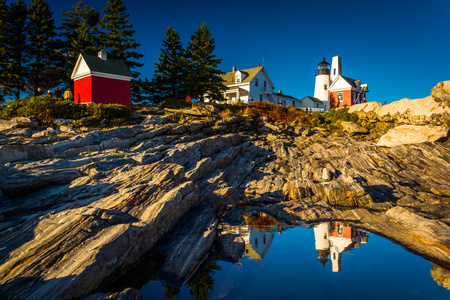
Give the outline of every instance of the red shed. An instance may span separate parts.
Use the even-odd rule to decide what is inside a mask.
[[[74,102],[78,104],[82,103],[113,104],[120,104],[131,108],[130,93],[130,83],[133,77],[130,71],[124,62],[119,60],[107,59],[107,53],[101,50],[97,56],[84,54],[80,54],[77,61],[70,79],[74,80]]]

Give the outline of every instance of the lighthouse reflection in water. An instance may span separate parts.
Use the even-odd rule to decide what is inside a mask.
[[[331,261],[332,272],[340,272],[342,264],[342,253],[351,249],[361,247],[361,244],[367,243],[369,237],[364,230],[352,227],[345,222],[336,222],[324,222],[313,225],[314,230],[315,246],[318,261],[325,266],[327,262]],[[245,257],[260,262],[267,253],[274,239],[275,235],[279,235],[284,230],[293,226],[288,226],[266,214],[249,214],[244,215],[245,221],[245,225],[239,226],[231,226],[227,224],[222,224],[219,229],[222,234],[231,233],[240,235],[245,242]]]
[[[359,248],[363,243],[367,243],[368,237],[365,231],[355,228],[349,226],[344,223],[338,222],[323,222],[314,227],[315,246],[318,253],[318,260],[324,265],[331,259],[333,273],[334,272],[340,272],[342,263],[342,253],[353,248]]]

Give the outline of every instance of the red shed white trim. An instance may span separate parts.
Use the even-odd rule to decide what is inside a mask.
[[[74,100],[76,104],[87,103],[120,104],[131,108],[130,93],[130,83],[133,77],[128,68],[123,61],[117,60],[108,60],[106,56],[106,52],[101,51],[98,57],[92,55],[80,54],[78,58],[71,76],[74,81]]]

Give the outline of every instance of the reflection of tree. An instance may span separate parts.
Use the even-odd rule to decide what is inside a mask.
[[[217,265],[216,261],[208,261],[201,270],[196,273],[195,278],[192,278],[188,283],[190,290],[190,294],[193,295],[194,299],[199,300],[204,300],[208,299],[210,295],[214,292],[214,286],[215,282],[212,276],[215,274],[215,271],[220,271],[221,267]]]
[[[167,284],[165,284],[165,289],[164,294],[166,298],[167,299],[171,299],[178,295],[180,293],[180,289],[178,287]]]
[[[282,225],[283,223],[284,222],[280,221],[277,220],[271,216],[264,213],[258,213],[256,214],[244,214],[244,217],[247,225],[251,225],[254,228],[263,228],[272,227],[276,225]]]

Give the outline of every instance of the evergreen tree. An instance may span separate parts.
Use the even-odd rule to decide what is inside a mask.
[[[108,58],[122,60],[130,69],[135,79],[141,74],[134,69],[144,66],[142,65],[144,64],[137,61],[144,56],[133,50],[141,45],[134,40],[133,36],[135,32],[132,28],[132,24],[128,20],[129,14],[125,13],[126,9],[122,0],[108,0],[106,9],[103,10],[105,14],[100,23],[100,29],[103,29],[100,33],[100,38],[102,42],[102,46],[104,50],[108,51]],[[139,89],[135,86],[140,83],[136,80],[132,80],[131,85],[131,92],[132,100],[135,100],[140,96],[136,94]]]
[[[45,0],[33,0],[32,4],[29,8],[27,30],[29,46],[29,70],[25,77],[27,83],[26,88],[30,95],[39,95],[38,89],[44,91],[52,87],[59,85],[63,76],[62,67],[62,57],[60,41],[56,39],[56,30],[51,10]]]
[[[161,52],[159,55],[158,61],[155,65],[154,77],[152,83],[154,88],[155,98],[159,100],[159,102],[182,97],[184,96],[184,88],[186,73],[184,50],[181,43],[179,35],[169,26],[165,33],[167,38],[163,42]]]
[[[187,49],[187,57],[189,58],[189,62],[187,82],[187,91],[191,97],[198,98],[202,103],[204,99],[205,94],[216,100],[223,100],[223,95],[222,94],[226,89],[223,83],[223,79],[218,75],[223,73],[217,68],[223,58],[216,59],[213,53],[215,46],[215,41],[211,36],[211,34],[205,23],[203,23],[199,28],[198,27],[192,36]]]
[[[221,267],[214,261],[209,260],[201,266],[194,276],[194,277],[189,280],[188,285],[191,294],[195,300],[206,300],[210,298],[214,291],[215,280],[214,280],[213,276],[216,272],[221,270]]]
[[[76,30],[77,34],[77,38],[72,40],[71,46],[74,54],[77,53],[75,57],[78,57],[78,54],[82,53],[89,54],[95,54],[99,52],[100,48],[96,44],[92,42],[94,38],[91,29],[90,31],[86,22],[82,22],[84,23]],[[71,71],[74,70],[72,66]]]
[[[28,50],[27,41],[26,29],[27,15],[27,6],[23,0],[18,0],[14,3],[11,3],[8,13],[6,21],[8,29],[7,36],[8,57],[9,63],[4,73],[6,79],[5,83],[6,93],[13,96],[18,100],[20,97],[20,93],[25,90],[25,83],[24,76],[27,72],[27,48]]]
[[[62,22],[62,26],[60,28],[60,35],[63,40],[63,51],[65,54],[65,64],[64,69],[66,74],[65,81],[68,86],[72,84],[70,77],[77,59],[80,53],[91,54],[95,55],[100,49],[98,27],[100,19],[99,13],[93,8],[87,5],[83,5],[82,0],[76,3],[71,11],[62,10],[63,17],[61,18]]]
[[[180,288],[175,286],[173,286],[169,284],[164,284],[165,289],[164,294],[165,298],[169,300],[170,299],[172,299],[177,296],[180,292]]]
[[[8,31],[6,22],[6,18],[8,13],[8,7],[5,0],[0,0],[0,99],[2,99],[5,92],[5,83],[7,79],[7,75],[6,68],[7,70],[8,60],[7,37],[6,35]]]
[[[129,14],[125,14],[126,8],[121,0],[108,0],[106,10],[102,10],[106,13],[100,22],[100,29],[104,29],[100,34],[104,49],[108,51],[108,57],[114,59],[123,60],[130,69],[143,66],[143,64],[136,61],[133,61],[143,57],[143,55],[131,50],[141,46],[133,38],[134,30],[132,30],[132,24],[128,22]],[[135,71],[133,73],[135,77],[141,74]]]
[[[154,94],[155,94],[153,86],[153,81],[149,81],[146,76],[144,80],[139,79],[140,97],[140,103],[145,104],[149,102],[153,103],[157,103],[156,102],[154,98]]]

